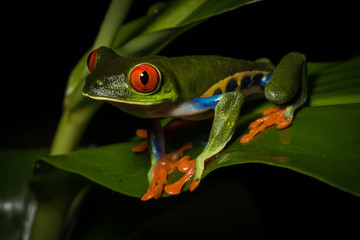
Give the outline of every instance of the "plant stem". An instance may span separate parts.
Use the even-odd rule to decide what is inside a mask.
[[[103,45],[111,47],[114,38],[117,32],[117,31],[123,22],[129,10],[133,0],[113,0],[110,5],[107,12],[105,17],[102,23],[98,34],[94,43],[93,48],[96,48]]]
[[[50,152],[50,155],[65,154],[71,152],[77,147],[85,128],[92,117],[101,105],[93,101],[88,101],[83,97],[81,95],[81,91],[82,87],[77,86],[75,90],[71,94],[76,96],[67,96],[65,97],[77,101],[79,98],[80,110],[71,110],[68,104],[66,106],[59,123],[52,145]],[[96,39],[92,48],[96,48],[102,45],[111,46],[114,37],[118,29],[124,20],[133,0],[113,0],[110,5],[103,21]],[[79,84],[83,84],[81,80]]]
[[[67,110],[64,111],[60,120],[53,142],[52,146],[50,150],[50,155],[66,154],[74,150],[78,145],[82,135],[88,123],[99,108],[101,104],[96,102],[93,105],[82,108],[84,109],[73,110],[75,111]]]
[[[86,99],[81,94],[83,81],[79,81],[79,85],[75,87],[71,94],[66,96],[64,103],[70,100],[70,104],[64,104],[65,108],[59,123],[50,151],[50,155],[65,154],[70,152],[77,148],[82,135],[89,121],[102,104]],[[38,202],[38,207],[32,228],[31,237],[32,240],[46,240],[50,239],[55,240],[60,239],[66,230],[66,221],[71,204],[81,189],[80,187],[77,192],[62,199],[63,194],[51,183],[44,181],[40,187],[42,189],[51,188],[56,190],[52,194],[52,198],[46,198]],[[115,35],[125,18],[133,0],[113,0],[110,4],[107,12],[93,46],[95,48],[103,45],[111,47]],[[71,180],[71,176],[64,180]],[[67,187],[71,187],[71,181]]]
[[[33,230],[31,235],[31,239],[41,240],[54,239],[54,240],[59,239],[63,230],[62,228],[63,226],[62,222],[65,217],[64,215],[65,211],[57,206],[55,207],[52,205],[39,204],[34,221],[32,226]]]

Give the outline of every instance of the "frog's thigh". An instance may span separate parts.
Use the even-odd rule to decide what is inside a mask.
[[[283,57],[275,69],[271,81],[266,85],[265,90],[265,96],[268,100],[273,102],[277,104],[282,104],[287,102],[295,96],[299,89],[304,77],[306,74],[306,59],[304,55],[296,52],[291,52]]]
[[[236,126],[237,120],[239,116],[242,105],[244,101],[244,98],[241,92],[229,92],[231,93],[226,93],[221,96],[221,100],[216,104],[213,123],[208,142],[203,152],[197,157],[196,161],[196,165],[195,180],[201,179],[201,176],[204,169],[204,165],[205,161],[213,156],[223,149],[232,136]]]

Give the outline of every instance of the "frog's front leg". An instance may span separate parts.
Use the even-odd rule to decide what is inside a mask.
[[[203,151],[196,159],[196,163],[192,166],[193,167],[186,172],[194,175],[194,179],[190,186],[190,191],[192,191],[199,185],[206,161],[214,156],[224,148],[233,135],[240,112],[242,104],[244,103],[244,97],[242,93],[238,91],[205,98],[198,98],[194,101],[198,101],[201,105],[209,107],[214,110],[214,118],[208,142]],[[179,182],[175,182],[174,184],[168,185],[164,188],[167,192],[174,187],[178,187]],[[187,179],[188,181],[192,177],[188,173]],[[184,184],[184,182],[180,180],[180,184]]]
[[[204,150],[196,159],[196,169],[193,181],[189,189],[192,191],[199,185],[204,168],[205,162],[209,159],[214,156],[222,150],[226,145],[231,138],[235,130],[238,118],[239,118],[241,108],[244,102],[244,98],[243,94],[239,91],[226,93],[221,95],[221,99],[220,100],[215,107],[214,118],[208,142]]]
[[[307,76],[306,59],[303,54],[292,52],[283,57],[275,69],[271,80],[265,87],[265,97],[270,101],[282,106],[266,109],[263,112],[264,117],[258,119],[249,125],[250,132],[242,137],[240,141],[242,143],[246,143],[253,139],[254,136],[268,127],[277,124],[277,129],[283,129],[290,125],[293,119],[295,110],[304,104],[307,99]]]

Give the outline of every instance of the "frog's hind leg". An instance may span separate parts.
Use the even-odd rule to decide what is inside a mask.
[[[148,135],[151,160],[151,168],[148,173],[148,177],[150,185],[146,193],[140,198],[144,201],[148,200],[153,198],[158,199],[162,194],[164,187],[167,183],[168,174],[177,168],[181,171],[186,173],[184,175],[188,175],[191,173],[187,173],[187,169],[186,165],[190,166],[194,163],[191,162],[189,157],[184,157],[179,160],[183,153],[185,151],[191,148],[193,145],[191,142],[186,144],[178,150],[168,154],[165,154],[164,133],[162,128],[158,119],[151,119],[150,122],[149,137]],[[186,183],[184,180],[182,184],[176,187],[181,190],[172,190],[181,192],[182,185]]]
[[[265,96],[268,100],[281,105],[280,107],[265,109],[263,112],[264,117],[258,119],[249,125],[250,132],[242,137],[240,140],[241,143],[246,143],[253,139],[254,136],[268,127],[277,124],[277,129],[283,129],[289,126],[293,119],[295,110],[304,104],[307,99],[307,82],[306,61],[305,56],[299,53],[293,52],[282,58],[275,70],[272,79],[265,87]],[[298,94],[298,97],[294,99]]]

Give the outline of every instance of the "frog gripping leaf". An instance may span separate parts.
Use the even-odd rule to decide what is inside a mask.
[[[156,199],[160,197],[164,190],[169,194],[178,194],[186,182],[191,181],[190,190],[192,191],[199,185],[206,162],[222,150],[233,135],[242,106],[245,102],[263,95],[268,100],[281,106],[263,111],[264,116],[250,124],[250,132],[241,138],[240,143],[249,143],[256,134],[275,124],[280,129],[285,128],[291,124],[295,110],[305,103],[307,96],[306,61],[305,56],[299,53],[292,52],[283,57],[276,67],[271,63],[263,61],[249,61],[216,56],[189,56],[169,58],[161,56],[133,57],[122,57],[107,47],[101,47],[92,52],[88,59],[88,67],[91,73],[86,77],[86,82],[82,94],[93,99],[108,102],[122,110],[137,117],[150,119],[150,127],[147,134],[141,134],[149,139],[135,151],[141,151],[149,147],[151,159],[151,168],[148,174],[150,185],[142,200]],[[165,150],[164,135],[159,119],[169,117],[190,120],[201,120],[213,118],[213,123],[208,142],[200,155],[192,159],[188,156],[181,157],[185,151],[192,147],[192,143],[187,143],[178,150],[167,154]],[[183,177],[173,184],[167,185],[167,177],[175,168],[184,173]]]

